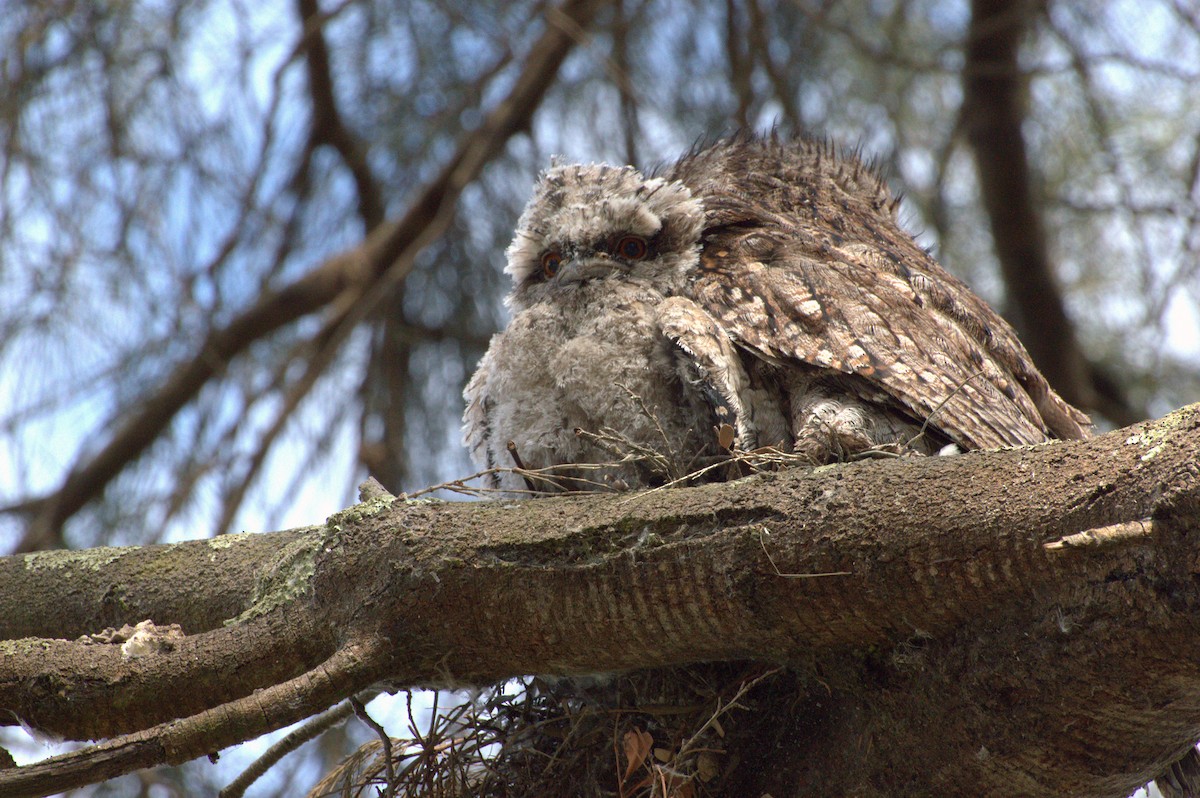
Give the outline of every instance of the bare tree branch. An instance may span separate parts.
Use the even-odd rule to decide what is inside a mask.
[[[407,213],[399,220],[378,225],[359,246],[322,263],[297,280],[262,297],[254,306],[225,326],[211,331],[193,359],[179,365],[138,407],[136,413],[125,419],[100,451],[73,466],[56,492],[41,501],[18,550],[31,551],[55,539],[63,523],[88,502],[99,496],[122,469],[145,451],[203,386],[252,343],[334,301],[355,302],[365,296],[378,297],[405,276],[416,254],[444,231],[459,195],[510,137],[525,127],[557,73],[557,69],[598,7],[598,0],[566,0],[562,6],[548,9],[546,31],[533,46],[511,91],[464,140],[440,174],[416,195]]]
[[[736,101],[736,109],[734,113],[734,122],[739,129],[750,129],[750,111],[754,98],[751,82],[753,67],[753,60],[750,54],[746,35],[739,25],[739,4],[731,0],[726,0],[725,9],[725,47],[728,64],[730,86]]]
[[[10,643],[0,679],[0,710],[48,732],[69,737],[131,735],[45,765],[0,772],[0,791],[25,796],[164,761],[177,762],[302,717],[271,702],[286,699],[312,713],[383,678],[398,684],[482,684],[525,673],[575,674],[744,658],[845,671],[865,657],[872,663],[854,677],[837,677],[838,701],[804,710],[828,732],[777,763],[783,779],[810,760],[842,767],[844,794],[854,794],[854,781],[900,772],[917,793],[991,794],[1123,796],[1159,773],[1190,744],[1200,716],[1200,641],[1192,608],[1200,602],[1193,541],[1200,526],[1200,404],[1158,420],[1084,441],[907,461],[879,461],[786,472],[692,489],[484,504],[401,502],[379,494],[309,530],[135,549],[0,557],[0,629],[7,637],[72,635],[94,616],[94,595],[122,583],[141,601],[125,619],[149,616],[160,626],[186,618],[197,624],[174,648],[128,660],[106,644],[30,639]],[[257,571],[234,625],[222,627],[166,594],[134,592],[140,578],[207,567],[214,551]],[[65,580],[72,584],[51,624],[25,606],[24,596],[49,594]],[[340,647],[352,658],[333,689],[290,674],[316,674]],[[283,651],[290,675],[271,665],[255,678],[228,679],[229,659],[277,663]],[[181,673],[197,692],[177,708],[155,700]],[[888,740],[865,757],[853,741],[865,734]],[[116,746],[117,771],[97,769]],[[168,735],[156,754],[146,749],[154,735]],[[291,678],[285,694],[260,688]],[[203,603],[204,593],[189,589],[190,604]],[[946,730],[932,746],[929,728]]]
[[[629,80],[630,64],[628,53],[631,25],[624,0],[618,0],[613,4],[614,20],[611,26],[612,46],[611,62],[613,72],[619,75],[615,81],[620,99],[621,128],[623,141],[623,154],[627,164],[639,164],[637,142],[641,134],[638,118],[638,99]]]
[[[10,796],[44,796],[129,773],[159,764],[179,764],[304,719],[322,710],[347,693],[348,685],[370,679],[369,668],[378,662],[378,649],[383,641],[354,643],[340,649],[317,667],[294,678],[187,718],[175,720],[106,741],[85,749],[53,757],[22,768],[20,778],[12,780]]]
[[[777,63],[770,46],[771,36],[768,29],[768,19],[760,5],[761,0],[748,0],[747,7],[749,15],[748,30],[751,51],[757,55],[772,85],[775,100],[779,103],[782,113],[782,119],[789,131],[801,131],[805,129],[797,102],[798,91],[789,78],[803,78],[799,75],[790,75],[786,66]],[[792,72],[798,71],[792,68]]]
[[[235,779],[220,791],[218,798],[241,798],[246,790],[283,758],[311,740],[355,714],[355,709],[348,700],[308,720],[302,725],[272,745]]]
[[[257,448],[222,499],[221,513],[213,527],[214,534],[222,534],[228,531],[248,491],[264,466],[276,439],[280,436],[299,405],[315,386],[334,358],[340,347],[359,319],[352,313],[353,307],[347,307],[327,315],[320,330],[302,346],[306,353],[303,373],[288,386],[281,405],[276,411],[272,422],[259,437]],[[288,357],[281,363],[277,376],[281,382],[286,379],[290,364],[295,361],[296,357]]]
[[[327,144],[337,152],[353,176],[357,191],[359,215],[368,231],[383,222],[385,213],[383,192],[367,160],[366,145],[347,128],[337,104],[330,67],[329,50],[323,31],[324,18],[315,0],[295,0],[304,31],[301,45],[306,58],[308,81],[312,102],[312,122],[311,139],[312,145]]]

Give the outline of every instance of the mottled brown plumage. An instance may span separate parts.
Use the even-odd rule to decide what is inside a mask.
[[[545,173],[518,226],[507,269],[516,282],[508,301],[517,316],[495,340],[466,391],[465,439],[477,460],[488,467],[512,465],[509,441],[527,468],[613,462],[618,440],[630,451],[662,455],[571,475],[623,485],[650,485],[723,455],[717,431],[726,422],[735,431],[734,450],[776,447],[820,464],[876,448],[933,453],[950,444],[972,450],[1086,435],[1088,419],[1051,390],[1008,324],[932,259],[895,221],[896,202],[873,171],[822,142],[738,137],[694,152],[650,179],[630,167],[558,166]],[[519,489],[520,480],[506,475],[496,484]]]

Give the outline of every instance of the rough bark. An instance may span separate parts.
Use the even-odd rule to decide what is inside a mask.
[[[63,789],[62,772],[87,781],[163,761],[179,761],[254,736],[383,678],[404,685],[485,683],[524,673],[571,674],[717,660],[752,659],[788,663],[824,682],[830,693],[823,703],[799,691],[772,719],[772,766],[746,769],[740,788],[788,794],[809,781],[826,794],[1125,795],[1160,772],[1200,735],[1200,593],[1196,539],[1200,531],[1200,404],[1162,419],[1086,441],[940,458],[860,463],[763,475],[733,483],[636,494],[468,504],[370,500],[309,529],[146,548],[11,556],[0,560],[0,630],[7,638],[0,670],[0,710],[65,738],[129,736],[0,776],[0,793],[23,795]],[[100,624],[133,623],[181,624],[187,636],[169,649],[130,659],[117,646],[64,640]],[[173,741],[155,755],[121,746],[159,734]],[[264,711],[261,687],[287,695],[288,710]],[[105,768],[89,770],[82,762],[102,751]],[[54,609],[25,597],[55,595]],[[155,700],[166,691],[181,698],[178,704]]]

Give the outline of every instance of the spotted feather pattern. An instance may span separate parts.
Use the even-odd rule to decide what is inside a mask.
[[[986,448],[1042,442],[1051,437],[1072,438],[1084,436],[1087,418],[1051,390],[1008,324],[961,282],[943,270],[895,221],[895,202],[872,172],[852,157],[840,157],[822,143],[749,139],[726,142],[683,159],[667,175],[689,186],[706,208],[704,243],[691,293],[737,343],[755,355],[776,362],[792,362],[851,375],[880,388],[916,419],[931,422],[964,448]]]

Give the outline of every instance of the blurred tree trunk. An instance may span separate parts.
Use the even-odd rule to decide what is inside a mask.
[[[982,200],[990,221],[993,241],[1009,300],[1009,311],[1019,336],[1052,386],[1072,405],[1100,413],[1119,423],[1128,424],[1139,419],[1119,387],[1090,364],[1080,348],[1050,258],[1038,194],[1022,128],[1026,120],[1028,79],[1019,61],[1020,44],[1032,28],[1035,16],[1044,6],[1037,0],[973,0],[965,50],[963,122],[975,159]]]

